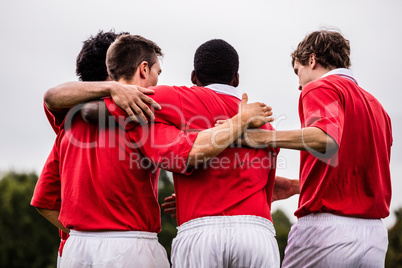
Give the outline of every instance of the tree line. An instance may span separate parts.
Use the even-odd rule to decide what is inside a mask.
[[[19,268],[27,267],[38,268],[56,267],[56,260],[59,243],[60,242],[57,229],[37,212],[35,208],[29,205],[38,176],[34,173],[25,173],[9,172],[2,175],[0,181],[0,267]],[[394,212],[397,219],[395,225],[388,230],[389,236],[389,245],[386,260],[386,267],[402,267],[402,207]],[[282,261],[284,255],[284,251],[287,244],[287,238],[292,224],[288,218],[281,210],[276,210],[272,215],[281,258]],[[169,256],[171,251],[171,243],[177,232],[176,227],[176,220],[161,212],[162,230],[158,235],[160,243],[164,246]],[[171,195],[174,191],[173,183],[165,171],[162,170],[160,175],[159,192],[159,204],[163,203],[164,198]]]

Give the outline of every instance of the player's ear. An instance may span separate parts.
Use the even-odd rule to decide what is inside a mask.
[[[312,53],[309,58],[309,62],[308,63],[311,68],[312,69],[314,69],[315,68],[317,63],[316,60],[316,55],[313,53]]]
[[[142,61],[139,66],[139,70],[140,78],[145,79],[148,77],[149,73],[149,65],[147,61]]]
[[[201,83],[198,79],[196,75],[195,70],[193,70],[191,74],[191,80],[193,84],[202,87],[200,86],[205,86],[205,85]]]
[[[195,85],[197,85],[197,78],[195,72],[195,70],[193,70],[191,74],[191,82]]]
[[[239,85],[239,73],[235,73],[237,74],[235,75],[230,83],[231,86],[236,87]]]

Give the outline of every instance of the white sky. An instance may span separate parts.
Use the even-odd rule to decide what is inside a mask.
[[[87,1],[15,0],[0,2],[0,30],[1,34],[0,55],[0,88],[3,99],[0,109],[0,170],[34,171],[39,173],[52,146],[55,136],[43,112],[43,94],[49,88],[65,81],[77,80],[75,73],[75,60],[84,40],[102,30],[128,31],[134,34],[139,34],[156,42],[165,54],[162,66],[163,73],[158,84],[190,85],[193,55],[197,47],[202,43],[213,38],[221,38],[232,44],[238,51],[240,58],[240,89],[249,94],[250,101],[262,101],[272,106],[278,119],[274,126],[278,129],[299,129],[298,113],[298,81],[292,70],[289,55],[305,35],[324,26],[338,27],[351,42],[352,69],[360,85],[379,99],[392,118],[394,137],[391,166],[393,188],[392,211],[402,206],[402,196],[398,193],[402,188],[402,147],[400,139],[402,132],[402,111],[399,106],[402,96],[401,90],[402,80],[399,66],[402,61],[402,15],[402,1],[322,1],[260,1],[210,0],[196,1],[192,0],[174,1]],[[295,151],[281,150],[277,175],[298,178],[299,153]],[[294,222],[292,215],[297,206],[297,196],[288,200],[274,203],[273,208],[283,208]],[[388,227],[394,223],[393,215],[384,220]]]

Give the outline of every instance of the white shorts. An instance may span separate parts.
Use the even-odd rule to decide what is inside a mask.
[[[64,247],[60,265],[62,268],[91,267],[95,268],[124,267],[170,267],[165,249],[159,244],[156,233],[133,231],[94,232],[84,232],[71,230],[70,235]]]
[[[230,267],[262,267],[267,268],[280,266],[280,259],[278,247],[275,237],[275,229],[270,221],[261,217],[245,215],[239,216],[222,216],[204,217],[192,220],[181,225],[178,229],[178,233],[172,244],[172,263],[173,267],[200,267],[210,268],[217,267],[221,268]]]
[[[282,268],[293,267],[345,267],[349,268],[358,267],[384,267],[385,257],[388,245],[388,235],[387,230],[380,219],[366,219],[338,216],[327,213],[321,213],[305,216],[300,218],[297,223],[293,225],[289,234],[288,241]]]
[[[61,258],[59,252],[57,252],[57,268],[60,268]]]

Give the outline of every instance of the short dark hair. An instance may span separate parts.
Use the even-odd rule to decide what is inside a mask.
[[[107,53],[106,60],[107,69],[111,79],[117,81],[120,79],[130,80],[134,74],[135,71],[141,63],[143,61],[148,62],[150,69],[156,61],[158,56],[163,56],[161,48],[152,41],[138,35],[122,35],[111,45]]]
[[[296,60],[303,65],[307,65],[310,55],[314,53],[316,56],[316,61],[325,68],[349,68],[351,64],[350,57],[350,45],[349,40],[345,39],[341,33],[333,30],[323,30],[319,31],[316,31],[306,36],[303,41],[299,43],[295,51],[291,54],[292,60],[292,65],[293,67]]]
[[[206,85],[216,83],[229,84],[238,72],[239,66],[239,56],[235,49],[230,44],[223,40],[219,39],[213,39],[202,44],[196,51],[194,57],[194,67],[195,75],[201,84]]]
[[[103,81],[107,79],[108,75],[105,61],[106,59],[106,53],[109,47],[115,40],[119,36],[124,34],[128,34],[128,32],[114,33],[116,32],[112,31],[106,32],[101,31],[95,36],[91,36],[88,40],[84,41],[82,49],[77,57],[76,64],[76,73],[80,81]]]

